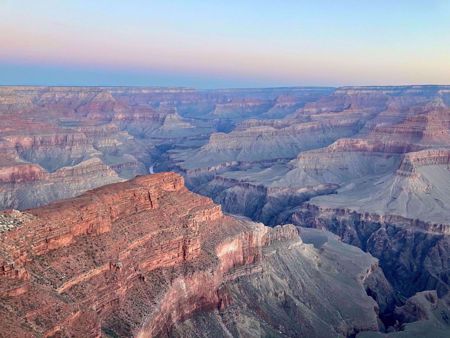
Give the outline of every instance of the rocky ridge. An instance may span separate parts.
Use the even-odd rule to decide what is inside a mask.
[[[242,335],[254,332],[250,323],[235,321],[241,315],[261,325],[257,332],[283,337],[297,331],[313,337],[326,333],[347,335],[367,330],[378,330],[377,305],[366,293],[365,288],[372,288],[367,281],[371,275],[377,282],[373,292],[381,293],[380,284],[390,294],[388,284],[372,257],[321,232],[301,231],[307,243],[301,242],[298,229],[292,225],[270,228],[244,219],[227,216],[210,199],[193,194],[186,189],[181,176],[172,172],[138,177],[130,181],[104,186],[75,198],[53,203],[41,208],[8,213],[1,217],[16,219],[18,225],[0,234],[0,317],[2,321],[0,336],[17,337],[44,336],[48,337],[69,336],[97,337],[134,336],[140,337],[163,336],[196,336],[179,329],[205,315],[213,326],[222,317],[219,332],[216,325],[202,331],[202,335],[225,334],[231,330]],[[342,289],[339,298],[324,302],[322,291],[303,285],[318,285],[329,290]],[[336,267],[334,262],[337,252],[349,261]],[[268,313],[276,313],[280,316],[267,320]],[[288,285],[273,280],[290,281]],[[338,314],[346,313],[344,321]],[[293,310],[297,316],[289,318]],[[299,318],[304,325],[298,327]],[[349,292],[353,300],[349,304]],[[291,310],[287,311],[286,302]]]

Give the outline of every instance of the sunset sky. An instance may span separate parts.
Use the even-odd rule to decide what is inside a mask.
[[[0,0],[0,84],[85,85],[120,85],[187,86],[204,88],[227,87],[313,85],[450,84],[450,1],[444,0],[376,0],[255,1],[251,0],[232,1],[130,0],[63,1],[53,0]]]

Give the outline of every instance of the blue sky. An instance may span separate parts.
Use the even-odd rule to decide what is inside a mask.
[[[282,86],[287,85],[326,85],[448,83],[450,78],[450,1],[439,0],[421,1],[354,0],[278,1],[164,1],[120,0],[74,1],[41,0],[37,1],[15,0],[0,0],[0,47],[0,84],[89,85],[172,85],[202,87]]]

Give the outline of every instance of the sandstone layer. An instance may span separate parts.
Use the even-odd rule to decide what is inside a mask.
[[[6,212],[1,215],[0,250],[0,316],[1,322],[0,337],[66,337],[127,337],[180,336],[243,335],[301,336],[318,337],[325,335],[349,335],[368,330],[376,331],[383,327],[378,318],[380,308],[392,305],[393,292],[374,258],[358,249],[342,243],[335,237],[317,230],[299,230],[305,242],[300,239],[298,229],[292,225],[272,228],[244,219],[223,215],[220,207],[207,198],[189,192],[184,185],[182,177],[172,172],[138,177],[130,181],[109,185],[90,191],[75,198],[53,203],[41,208]],[[368,296],[367,291],[378,295],[375,299]],[[208,327],[197,326],[198,320]]]

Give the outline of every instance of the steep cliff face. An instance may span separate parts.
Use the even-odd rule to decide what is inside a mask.
[[[189,187],[198,193],[211,197],[215,202],[220,204],[226,211],[235,214],[243,215],[264,223],[264,224],[273,226],[285,220],[282,215],[288,210],[297,206],[315,196],[331,194],[339,187],[335,184],[325,184],[312,187],[286,187],[268,186],[254,182],[250,182],[228,175],[224,176],[218,175],[206,183],[202,179],[204,175],[199,178],[189,176]]]
[[[4,139],[11,147],[15,149],[19,158],[24,161],[38,164],[50,172],[65,166],[72,166],[78,164],[88,157],[89,153],[96,152],[85,135],[81,133],[68,133],[60,134],[56,133],[49,135],[22,135],[6,136]]]
[[[377,282],[377,287],[373,290],[381,296],[383,287],[386,287],[388,298],[392,292],[382,273],[375,278],[378,268],[375,260],[354,247],[341,243],[334,235],[313,229],[301,229],[300,234],[305,243],[293,240],[276,241],[261,251],[263,257],[251,273],[245,273],[242,269],[232,270],[233,275],[238,274],[239,278],[230,281],[224,285],[222,292],[227,294],[228,306],[208,312],[201,312],[175,325],[164,336],[189,337],[237,337],[241,336],[312,337],[351,336],[358,332],[369,330],[378,332],[379,326],[376,315],[379,309],[378,305],[366,294],[364,287],[368,290],[367,280],[372,276]],[[274,230],[286,232],[286,227],[282,228],[278,227]],[[336,264],[336,257],[340,257],[340,264]]]
[[[388,214],[435,223],[448,223],[449,212],[446,206],[450,202],[448,195],[450,173],[448,169],[449,165],[449,148],[431,148],[426,150],[412,151],[404,154],[359,152],[332,154],[325,159],[326,152],[309,154],[299,159],[298,166],[283,178],[283,182],[301,182],[302,179],[313,184],[323,184],[327,182],[339,184],[336,195],[316,197],[313,203],[330,208],[347,208],[363,213],[371,213],[381,215]]]
[[[23,213],[12,213],[7,216],[15,225],[1,235],[1,294],[3,306],[1,316],[11,324],[3,330],[14,329],[11,336],[54,335],[100,336],[104,324],[108,332],[108,322],[115,326],[109,329],[124,335],[136,334],[145,323],[145,334],[149,336],[177,318],[177,310],[181,317],[198,307],[214,305],[214,284],[206,291],[211,293],[203,305],[200,301],[183,302],[179,296],[170,296],[177,290],[172,285],[180,274],[187,279],[192,278],[191,288],[196,284],[195,279],[209,277],[209,269],[214,269],[216,259],[209,258],[202,246],[210,242],[211,230],[226,242],[226,238],[234,240],[241,249],[235,256],[229,255],[229,259],[241,264],[255,260],[264,234],[267,230],[249,223],[241,223],[222,214],[219,206],[212,204],[208,199],[189,193],[183,184],[182,178],[174,174],[160,174],[147,177],[139,177],[132,181],[108,186],[89,192],[74,199],[55,203],[40,209],[31,209]]]
[[[0,168],[0,205],[18,209],[28,208],[43,205],[56,200],[71,197],[101,185],[119,182],[124,180],[117,172],[97,158],[93,158],[70,167],[64,167],[55,171],[50,173],[38,165],[28,164],[14,165]]]
[[[76,198],[60,201],[41,208],[1,213],[0,219],[0,318],[2,322],[0,336],[17,337],[45,336],[116,337],[192,336],[198,329],[179,330],[204,315],[218,325],[223,335],[230,331],[239,334],[257,333],[291,337],[296,332],[312,336],[327,334],[351,334],[366,330],[379,330],[377,315],[379,305],[365,293],[368,288],[389,298],[392,292],[373,258],[357,249],[339,242],[336,238],[316,230],[303,229],[301,233],[307,243],[302,242],[297,228],[292,225],[271,228],[239,218],[223,215],[221,208],[209,199],[189,192],[185,187],[181,176],[171,173],[137,177],[130,181],[108,185],[88,192]],[[209,336],[217,331],[204,328],[200,334]],[[328,302],[323,299],[323,292],[335,295]],[[368,285],[369,275],[376,281],[376,288]],[[345,257],[337,267],[335,262],[337,256]],[[255,332],[251,323],[261,325]],[[247,320],[238,321],[240,315]]]
[[[342,137],[354,135],[362,126],[361,121],[355,118],[347,119],[330,119],[326,121],[317,121],[307,122],[295,120],[286,120],[279,122],[257,121],[253,120],[242,124],[230,133],[215,133],[211,135],[208,143],[199,149],[192,152],[181,153],[174,156],[174,160],[180,163],[180,167],[184,169],[191,169],[220,164],[232,161],[249,162],[267,161],[281,159],[292,159],[301,151],[322,147],[327,145]]]
[[[201,158],[188,154],[179,164],[179,168],[186,176],[189,187],[212,198],[223,206],[225,211],[242,214],[271,225],[288,223],[324,229],[334,232],[346,242],[358,247],[380,259],[380,266],[398,294],[406,298],[425,291],[436,292],[440,303],[445,304],[450,277],[448,273],[449,262],[449,172],[449,115],[448,98],[444,92],[448,87],[386,87],[340,88],[332,94],[306,105],[284,120],[248,120],[239,124],[233,132],[221,136],[216,146],[211,142],[197,151]],[[256,147],[256,142],[250,143],[248,154],[239,159],[239,151],[245,149],[248,139],[233,136],[250,135],[252,130],[260,132],[265,129],[284,130],[292,123],[305,126],[326,121],[343,120],[348,121],[354,117],[362,124],[355,135],[340,137],[333,142],[302,149],[290,161],[281,159],[270,153],[270,146]],[[385,308],[383,320],[387,326],[394,327],[395,320],[402,320],[391,309]],[[298,139],[308,140],[308,130],[297,133]],[[218,152],[208,161],[208,152],[213,153],[213,147]],[[198,166],[190,165],[190,159],[197,159]],[[213,164],[209,166],[202,163],[202,159]],[[291,148],[288,141],[284,148]],[[244,162],[250,156],[252,161]]]
[[[418,291],[429,290],[436,290],[441,297],[448,293],[450,276],[448,270],[450,262],[450,228],[448,224],[436,224],[390,215],[380,216],[376,214],[360,213],[347,209],[337,209],[321,207],[309,203],[295,211],[291,218],[294,223],[319,228],[327,229],[337,234],[346,242],[357,246],[370,253],[375,257],[379,258],[381,267],[394,288],[407,297],[412,296]]]

